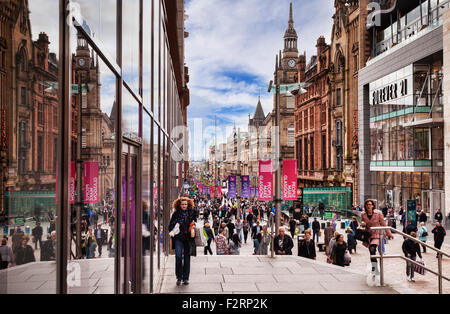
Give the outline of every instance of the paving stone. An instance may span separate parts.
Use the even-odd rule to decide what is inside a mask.
[[[276,281],[274,277],[275,276],[282,276],[280,275],[273,275],[269,274],[263,275],[256,275],[246,274],[244,275],[223,275],[225,284],[226,283],[237,282],[253,282],[251,283],[265,282],[269,283],[271,282],[275,283]]]
[[[189,285],[185,285],[181,284],[180,286],[176,286],[176,282],[169,283],[164,283],[162,288],[161,293],[179,293],[177,292],[184,293],[206,293],[223,292],[222,288],[221,283],[190,283]]]
[[[216,274],[225,275],[225,274],[229,275],[234,273],[232,269],[233,268],[227,267],[222,267],[218,268],[206,268],[206,275],[212,275]]]
[[[238,283],[232,282],[234,283],[222,283],[222,288],[224,293],[235,292],[258,292],[258,289],[255,283]]]

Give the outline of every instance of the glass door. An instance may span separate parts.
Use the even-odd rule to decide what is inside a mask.
[[[137,275],[138,266],[137,259],[138,242],[137,231],[137,206],[138,194],[137,184],[138,162],[138,148],[132,145],[124,144],[122,158],[122,193],[121,216],[121,266],[120,268],[121,272],[120,276],[122,292],[126,294],[136,293],[138,285],[137,281],[139,277]]]

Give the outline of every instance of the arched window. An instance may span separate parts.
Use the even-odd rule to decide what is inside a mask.
[[[25,121],[20,121],[19,124],[19,146],[18,167],[18,171],[19,173],[23,173],[27,171],[26,167],[27,159],[27,152],[28,148],[27,137],[27,122]]]

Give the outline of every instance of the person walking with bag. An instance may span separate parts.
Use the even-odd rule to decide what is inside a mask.
[[[248,234],[250,229],[250,225],[248,224],[247,220],[244,220],[243,225],[243,229],[244,239],[244,243],[247,243]]]
[[[192,235],[191,223],[195,221],[194,204],[192,200],[188,198],[182,197],[174,201],[172,206],[174,210],[168,228],[169,232],[179,229],[179,231],[173,233],[172,246],[175,250],[175,259],[176,257],[175,270],[177,280],[176,285],[180,285],[182,281],[185,285],[189,284],[190,266],[190,260],[192,247],[191,243]]]
[[[421,222],[420,224],[420,228],[418,232],[419,236],[419,240],[425,243],[427,242],[428,232],[428,231],[425,225],[425,222]],[[423,249],[423,253],[426,253],[426,246],[424,245],[422,245]]]
[[[205,239],[206,243],[205,247],[204,248],[204,255],[208,255],[208,251],[212,256],[213,254],[213,253],[210,246],[212,241],[214,241],[215,237],[214,230],[210,228],[210,226],[208,222],[207,222],[202,229],[202,233]]]
[[[372,199],[367,199],[364,204],[364,210],[361,215],[362,222],[363,222],[366,229],[370,234],[369,243],[363,242],[363,245],[369,248],[370,255],[372,256],[377,254],[377,248],[380,244],[380,230],[373,230],[370,228],[375,227],[386,226],[385,220],[383,215],[381,211],[375,209],[375,205]],[[375,281],[375,277],[379,272],[377,259],[371,257],[372,269],[372,280]],[[394,238],[390,230],[385,230],[386,236],[390,239]]]
[[[225,229],[221,228],[219,229],[219,233],[216,238],[216,254],[219,255],[227,255],[228,253],[228,248],[227,239],[224,234],[224,230]]]
[[[422,257],[421,252],[419,244],[412,240],[408,238],[406,239],[405,239],[402,246],[402,250],[407,258],[412,259],[410,260],[416,261],[417,254],[422,260]],[[406,270],[407,280],[410,281],[415,282],[414,275],[415,264],[411,263],[407,261],[406,266]],[[416,237],[416,233],[415,232],[411,232],[410,236],[415,238]]]
[[[440,250],[447,232],[445,230],[438,221],[436,224],[435,228],[433,228],[432,232],[434,235],[434,247]],[[436,257],[440,256],[439,255],[439,253],[437,253]]]

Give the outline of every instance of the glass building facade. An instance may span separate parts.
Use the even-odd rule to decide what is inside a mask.
[[[11,258],[1,261],[0,278],[0,293],[153,293],[157,284],[160,271],[169,252],[169,239],[166,228],[170,214],[171,202],[181,194],[185,170],[185,146],[181,132],[173,133],[174,127],[186,125],[186,109],[189,103],[188,76],[184,61],[184,1],[144,0],[8,0],[0,2],[0,97],[1,101],[0,200],[1,251]]]

